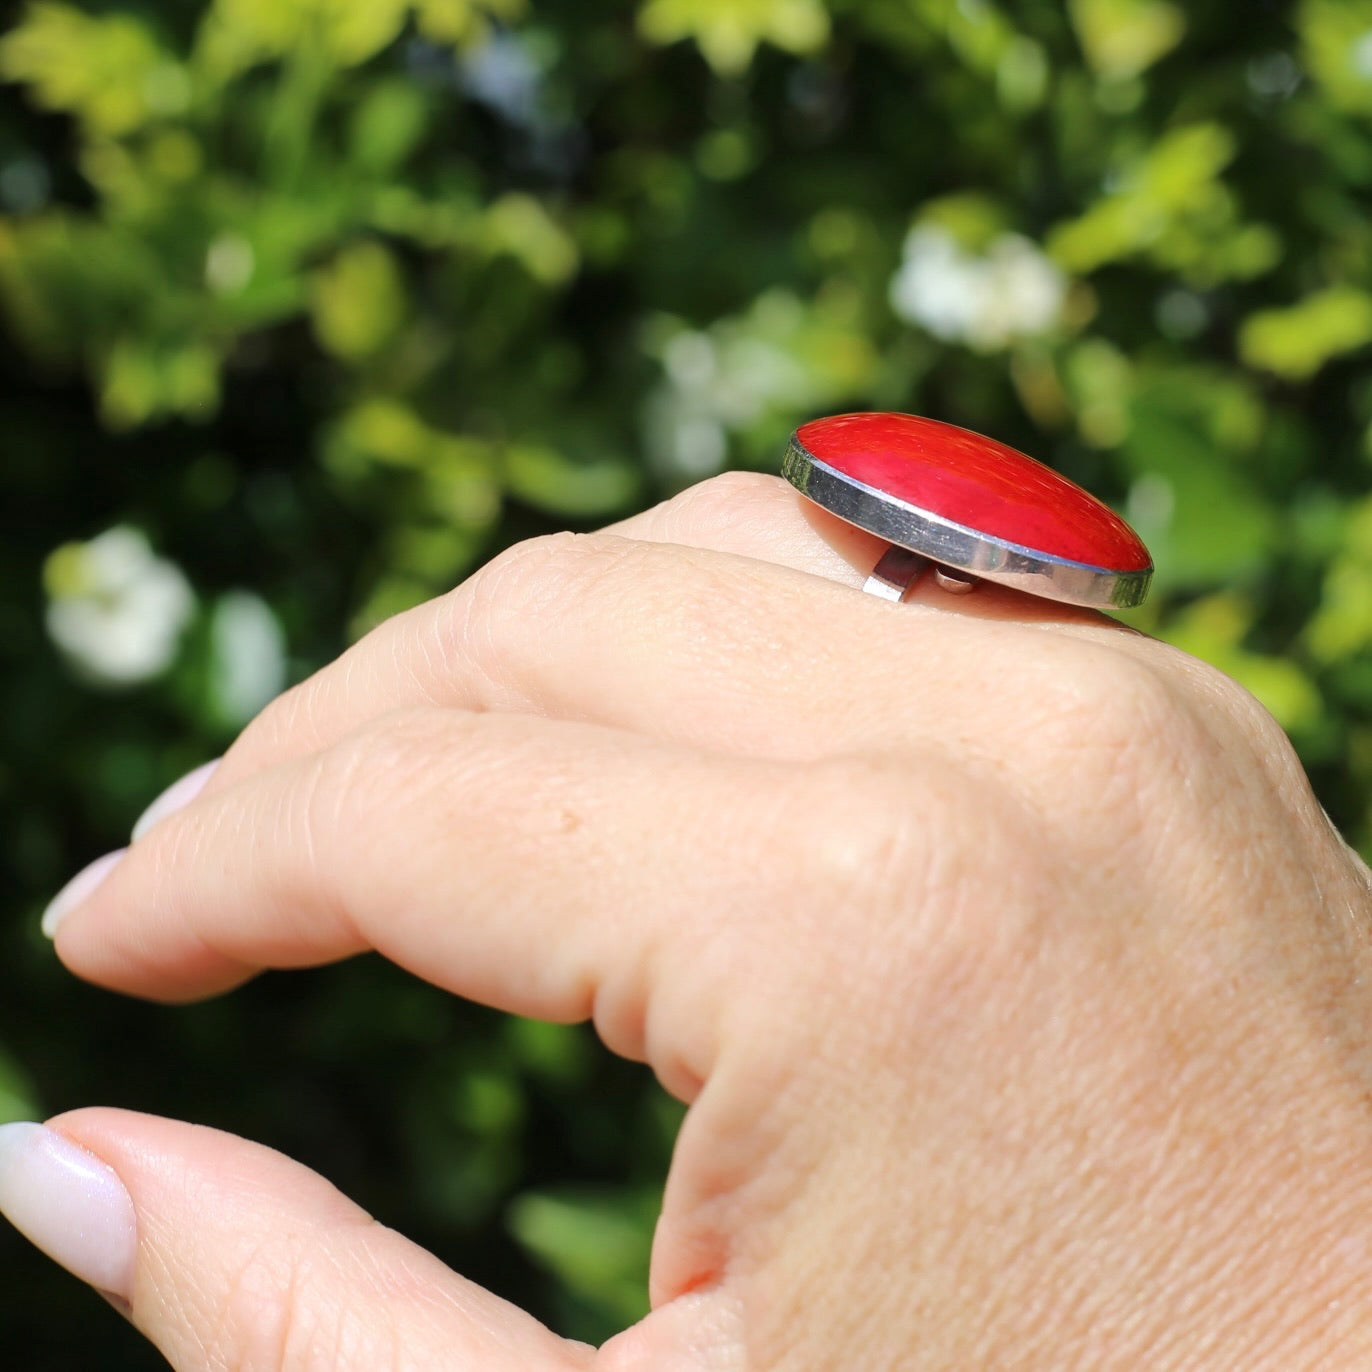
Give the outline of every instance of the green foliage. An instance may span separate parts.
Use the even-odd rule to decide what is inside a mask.
[[[1108,79],[1127,80],[1137,76],[1177,46],[1186,31],[1186,16],[1178,6],[1158,0],[1073,0],[1070,10],[1074,26],[1088,61],[1097,73]]]
[[[1308,297],[1293,307],[1258,312],[1245,321],[1239,337],[1240,354],[1249,364],[1288,379],[1302,382],[1317,373],[1328,361],[1341,354],[1360,350],[1372,341],[1372,293],[1352,286],[1331,286]]]
[[[84,859],[116,845],[158,788],[224,746],[260,703],[387,615],[446,589],[508,541],[559,526],[592,527],[727,466],[774,469],[788,430],[813,414],[866,406],[917,410],[988,432],[1049,460],[1127,510],[1158,556],[1157,596],[1132,619],[1237,675],[1293,733],[1330,813],[1372,852],[1372,252],[1372,7],[1364,0],[1291,0],[1237,10],[1231,0],[727,0],[200,0],[34,0],[0,19],[0,663],[0,793],[9,881],[0,928],[0,1118],[100,1099],[192,1117],[263,1138],[305,1159],[461,1268],[589,1339],[640,1311],[652,1212],[675,1117],[638,1069],[608,1062],[585,1033],[482,1015],[373,962],[270,980],[210,1007],[136,1007],[71,984],[35,931],[42,902]],[[53,1317],[76,1297],[36,1268],[5,1322],[23,1365],[152,1367],[120,1325]],[[29,1273],[31,1264],[0,1233],[0,1266]]]
[[[639,30],[650,41],[661,45],[692,38],[715,70],[724,75],[737,75],[747,70],[760,43],[768,41],[791,53],[808,54],[821,47],[830,33],[828,15],[819,0],[646,0],[639,12]]]

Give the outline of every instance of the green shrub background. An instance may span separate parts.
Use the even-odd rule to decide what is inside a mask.
[[[678,1115],[640,1068],[610,1060],[584,1030],[519,1023],[460,1004],[373,961],[265,979],[225,1000],[181,1010],[138,1005],[78,984],[60,969],[36,927],[45,899],[85,861],[113,847],[162,785],[224,748],[255,708],[394,611],[440,592],[511,540],[559,527],[593,528],[725,466],[772,469],[795,423],[837,409],[902,408],[965,424],[1037,454],[1128,511],[1159,560],[1156,598],[1133,621],[1223,666],[1260,696],[1295,738],[1330,813],[1365,852],[1372,843],[1372,372],[1372,4],[1367,0],[1070,0],[640,0],[153,0],[43,1],[3,9],[0,30],[0,1118],[28,1118],[95,1101],[183,1116],[271,1143],[317,1167],[371,1210],[570,1333],[598,1340],[641,1311],[650,1229]],[[1,1231],[0,1360],[18,1369],[152,1368],[161,1364],[120,1319]]]

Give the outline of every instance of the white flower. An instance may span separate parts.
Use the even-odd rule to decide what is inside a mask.
[[[707,331],[679,329],[659,347],[665,382],[652,392],[645,405],[644,420],[649,453],[659,468],[674,478],[695,481],[720,471],[728,459],[730,433],[743,430],[771,411],[805,410],[828,388],[828,380],[813,362],[799,355],[808,320],[804,305],[783,292],[769,292],[755,301],[748,314],[716,321]]]
[[[927,225],[914,227],[904,243],[903,262],[892,281],[890,291],[891,306],[899,316],[945,341],[962,343],[983,351],[1001,350],[1018,338],[1038,335],[1055,326],[1060,316],[1067,285],[1062,274],[1029,239],[1008,233],[995,239],[983,256],[968,252],[944,229]]]
[[[262,598],[242,590],[226,593],[216,604],[211,623],[212,698],[220,715],[235,726],[245,724],[284,688],[286,675],[285,636],[273,611]]]
[[[77,667],[93,679],[112,685],[130,685],[158,676],[173,662],[182,633],[195,612],[195,596],[179,566],[156,556],[142,532],[119,526],[84,544],[70,544],[51,554],[44,571],[50,597],[45,620],[50,637]]]

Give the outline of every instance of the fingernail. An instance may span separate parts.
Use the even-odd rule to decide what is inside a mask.
[[[136,842],[159,822],[189,805],[202,791],[218,764],[217,759],[200,766],[170,786],[146,809],[133,828],[132,837]]]
[[[0,1212],[40,1250],[81,1280],[127,1303],[132,1293],[137,1237],[136,1213],[130,1195],[115,1172],[102,1161],[54,1131],[35,1123],[0,1125]]]
[[[118,863],[127,850],[123,849],[107,855],[90,864],[68,883],[51,902],[43,914],[41,924],[42,932],[50,939],[54,938],[60,924],[70,912],[92,895]]]

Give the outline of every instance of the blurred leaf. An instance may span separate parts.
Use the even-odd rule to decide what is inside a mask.
[[[505,485],[511,495],[549,513],[577,519],[600,517],[622,512],[634,502],[642,487],[641,471],[626,462],[607,460],[590,463],[573,461],[551,448],[516,443],[505,452]]]
[[[322,347],[340,359],[357,363],[373,355],[387,344],[402,324],[408,303],[404,279],[394,256],[380,242],[364,241],[345,248],[329,266],[314,274],[313,319],[315,332]]]
[[[415,0],[420,31],[436,42],[462,44],[478,40],[488,34],[490,22],[510,22],[524,15],[528,8],[526,0]]]
[[[1305,635],[1310,651],[1320,662],[1331,665],[1367,652],[1372,646],[1372,498],[1366,497],[1346,510],[1338,555],[1331,562],[1325,574],[1319,606],[1306,626]]]
[[[1069,10],[1075,30],[1092,67],[1104,77],[1118,81],[1135,77],[1176,47],[1186,32],[1186,15],[1179,7],[1164,0],[1071,0]]]
[[[350,140],[352,152],[359,165],[374,173],[394,171],[412,152],[428,130],[432,106],[423,91],[412,82],[398,79],[381,81],[369,89],[354,111],[351,119]]]
[[[0,1046],[0,1124],[41,1120],[43,1113],[37,1102],[32,1083],[15,1061],[4,1049]]]
[[[552,1271],[570,1289],[595,1305],[620,1327],[634,1323],[648,1313],[647,1276],[655,1215],[643,1198],[620,1191],[604,1192],[586,1190],[525,1193],[510,1206],[506,1221],[514,1238],[537,1260]]]
[[[1279,261],[1280,240],[1268,226],[1241,223],[1232,194],[1219,179],[1236,152],[1233,134],[1218,123],[1205,122],[1170,131],[1110,178],[1115,184],[1109,193],[1078,218],[1058,225],[1049,236],[1048,250],[1065,269],[1077,273],[1089,273],[1108,263],[1145,253],[1165,267],[1201,284],[1260,275]]]
[[[1324,702],[1311,678],[1297,663],[1289,659],[1255,653],[1244,648],[1242,643],[1254,624],[1257,612],[1254,602],[1228,590],[1202,599],[1165,625],[1164,636],[1170,643],[1218,667],[1248,689],[1287,731],[1297,733],[1312,728],[1323,716]]]
[[[758,45],[766,41],[792,53],[806,54],[820,49],[829,37],[829,18],[819,0],[645,0],[639,11],[639,30],[649,42],[662,45],[688,39],[694,40],[711,66],[722,75],[736,75],[748,69]]]
[[[1230,583],[1260,568],[1279,536],[1277,514],[1236,469],[1189,417],[1140,405],[1137,400],[1122,454],[1141,476],[1129,508],[1156,559],[1158,590]]]
[[[398,37],[410,9],[410,0],[214,0],[209,22],[218,30],[220,43],[234,50],[241,64],[270,57],[279,57],[305,46],[316,47],[328,61],[351,66],[366,60]]]
[[[544,206],[532,196],[512,192],[502,197],[491,205],[484,218],[484,235],[488,250],[494,254],[506,253],[518,259],[535,279],[546,285],[560,285],[575,275],[579,262],[579,254],[574,240],[552,217]]]
[[[1246,362],[1293,381],[1305,381],[1334,357],[1360,349],[1372,341],[1372,293],[1350,286],[1335,286],[1309,296],[1290,308],[1261,311],[1244,321],[1239,338],[1240,352]]]
[[[1297,24],[1303,44],[1306,63],[1333,103],[1352,112],[1372,114],[1372,0],[1304,0],[1298,9]]]
[[[141,19],[125,13],[96,18],[66,4],[40,0],[27,6],[22,21],[0,40],[0,78],[27,84],[37,104],[78,116],[92,136],[120,137],[144,126],[149,120],[181,114],[188,106],[192,89],[183,68],[159,44]]]
[[[120,430],[135,427],[156,418],[172,415],[203,422],[212,417],[220,401],[220,358],[211,346],[194,343],[157,347],[129,338],[115,341],[104,360],[101,412],[110,428]]]

